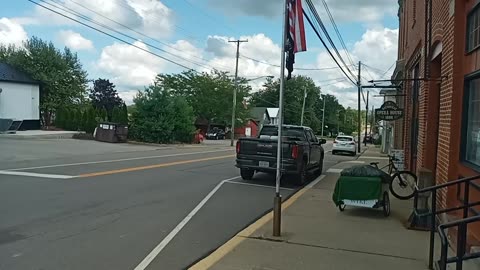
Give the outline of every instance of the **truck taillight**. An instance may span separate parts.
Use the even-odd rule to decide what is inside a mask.
[[[240,153],[240,143],[241,142],[237,141],[236,146],[236,152],[237,154]]]
[[[298,156],[298,145],[294,145],[292,148],[292,152],[291,155],[293,159],[296,159]]]
[[[355,145],[355,142],[353,141],[348,144],[352,145]]]

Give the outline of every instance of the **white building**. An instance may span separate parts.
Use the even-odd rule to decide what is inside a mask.
[[[278,125],[278,118],[279,108],[267,108],[268,115],[270,116],[270,124],[274,125]]]
[[[26,74],[4,63],[0,63],[0,119],[5,119],[22,120],[23,122],[20,129],[40,129],[40,111],[39,107],[40,103],[40,88],[39,83]]]

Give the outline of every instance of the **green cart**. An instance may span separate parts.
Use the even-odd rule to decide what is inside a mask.
[[[385,216],[390,216],[389,182],[380,177],[350,176],[340,176],[336,184],[332,198],[336,206],[338,207],[340,211],[344,211],[346,206],[373,208],[382,208]]]

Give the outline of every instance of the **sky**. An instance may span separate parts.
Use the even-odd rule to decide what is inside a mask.
[[[235,44],[227,41],[238,39],[249,41],[240,45],[239,75],[251,79],[263,76],[274,76],[278,78],[280,74],[282,22],[282,0],[77,0],[32,0],[63,14],[82,21],[78,16],[90,18],[100,24],[95,27],[131,43],[137,47],[132,46],[47,10],[26,0],[0,0],[0,44],[13,44],[21,46],[22,42],[33,35],[52,42],[59,48],[68,47],[77,53],[90,79],[107,78],[115,84],[120,95],[130,105],[137,92],[150,84],[158,73],[176,73],[188,69],[207,72],[213,68],[235,74]],[[325,0],[347,49],[343,49],[324,6],[322,0],[313,0],[319,14],[336,46],[352,73],[357,74],[357,66],[350,65],[362,60],[362,84],[372,79],[385,79],[391,76],[397,56],[398,33],[397,0]],[[294,75],[309,75],[322,89],[322,93],[335,95],[343,106],[357,108],[357,90],[336,65],[308,23],[305,20],[307,51],[296,54]],[[250,82],[255,92],[259,90],[265,79],[258,79]],[[369,104],[379,107],[384,99],[372,96]],[[155,53],[158,57],[144,51]],[[303,1],[304,9],[308,5]]]

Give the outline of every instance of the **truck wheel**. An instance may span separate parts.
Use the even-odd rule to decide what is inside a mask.
[[[253,178],[254,174],[254,170],[245,169],[241,169],[240,172],[241,176],[243,180],[251,180]]]
[[[304,185],[306,183],[307,179],[307,174],[305,162],[303,162],[301,166],[300,171],[296,176],[296,184],[299,185]]]

